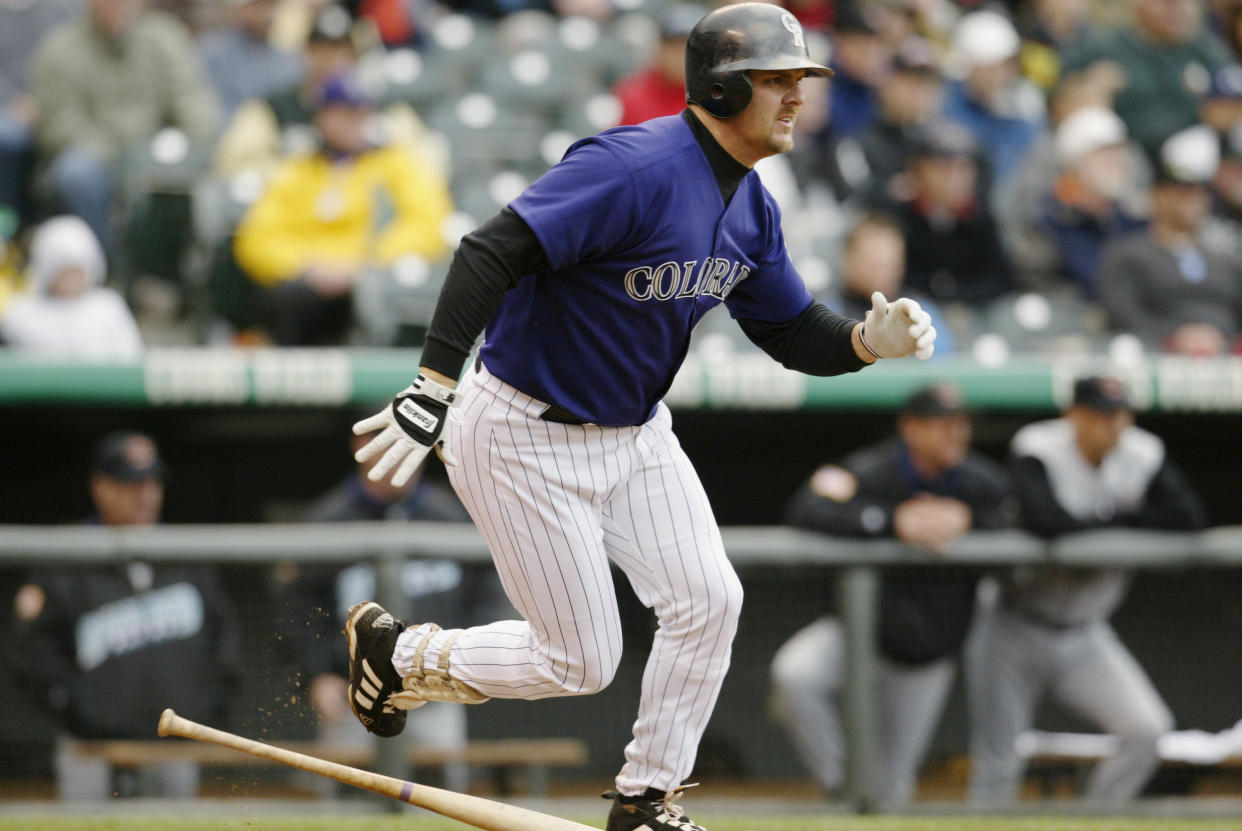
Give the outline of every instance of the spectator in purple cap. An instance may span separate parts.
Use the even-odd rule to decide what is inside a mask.
[[[312,152],[289,157],[274,174],[266,190],[244,215],[235,238],[236,261],[263,290],[261,314],[270,337],[282,346],[339,343],[353,324],[353,289],[369,271],[395,268],[404,258],[438,259],[448,251],[440,228],[452,208],[447,186],[438,173],[409,147],[374,142],[372,102],[352,76],[332,76],[320,87],[314,118],[319,144]]]

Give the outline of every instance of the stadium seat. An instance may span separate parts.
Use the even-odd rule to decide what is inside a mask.
[[[535,109],[545,114],[557,112],[562,108],[575,105],[582,101],[590,90],[589,79],[582,78],[566,60],[564,52],[536,47],[529,47],[491,62],[484,70],[480,80],[480,88],[498,100],[513,106]]]
[[[446,137],[452,150],[453,177],[467,175],[480,164],[529,163],[539,159],[539,143],[547,128],[542,119],[528,108],[511,108],[486,93],[477,92],[443,102],[432,110],[427,119],[427,126]]]
[[[426,63],[437,68],[436,77],[450,86],[457,83],[473,87],[481,69],[493,59],[496,47],[494,26],[485,20],[461,14],[450,14],[440,17],[432,26],[430,42],[422,54]]]
[[[453,197],[457,208],[480,224],[488,220],[520,193],[533,178],[519,171],[511,169],[485,169],[473,174],[462,176],[453,183]]]
[[[1002,336],[1014,352],[1079,352],[1087,349],[1103,330],[1103,321],[1099,308],[1084,301],[1071,290],[1047,292],[1027,292],[1005,296],[995,301],[979,314],[979,330]]]
[[[432,49],[422,52],[409,49],[398,49],[385,54],[383,67],[384,83],[383,103],[406,102],[421,112],[433,107],[444,100],[459,97],[465,90],[465,76],[452,67],[452,62],[443,50]]]
[[[411,254],[399,259],[389,268],[370,271],[353,287],[354,313],[359,337],[367,346],[418,346],[422,344],[447,272],[448,260],[431,262]]]
[[[580,108],[563,111],[558,122],[560,128],[579,138],[593,135],[616,126],[621,117],[622,107],[619,100],[608,92],[600,92],[590,97]]]

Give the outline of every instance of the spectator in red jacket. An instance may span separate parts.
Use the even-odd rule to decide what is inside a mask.
[[[702,6],[690,4],[670,6],[655,17],[660,29],[660,41],[654,58],[646,68],[617,82],[612,92],[622,104],[621,124],[636,124],[652,118],[677,114],[685,108],[685,46],[689,32],[708,9]]]

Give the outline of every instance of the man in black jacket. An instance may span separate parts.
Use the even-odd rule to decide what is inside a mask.
[[[791,524],[836,535],[879,538],[893,536],[934,556],[957,537],[973,529],[999,529],[1010,525],[1008,480],[1000,467],[970,449],[972,427],[959,392],[949,385],[934,385],[917,391],[904,403],[898,418],[897,435],[851,454],[839,465],[821,466],[790,503],[786,518]],[[970,623],[979,573],[972,568],[915,566],[884,571],[880,593],[878,692],[880,769],[884,801],[898,805],[913,796],[916,776],[952,682],[955,658]],[[844,640],[840,621],[828,615],[803,628],[779,649],[772,664],[772,680],[781,718],[801,756],[825,790],[832,793],[842,782],[844,750],[839,720],[831,699],[843,681]]]
[[[195,797],[199,771],[193,763],[166,763],[139,768],[135,777],[112,771],[104,760],[78,758],[72,750],[73,739],[152,739],[161,711],[168,706],[190,719],[219,724],[238,678],[240,642],[236,613],[214,568],[206,565],[129,561],[34,570],[14,598],[13,674],[56,718],[64,731],[55,758],[58,789],[61,799],[103,799],[115,794]],[[89,483],[94,512],[87,523],[111,528],[157,525],[162,512],[164,466],[154,442],[146,434],[125,431],[108,434],[95,446]]]

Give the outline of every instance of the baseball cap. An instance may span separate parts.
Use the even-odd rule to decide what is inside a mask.
[[[1220,160],[1220,141],[1214,130],[1207,125],[1199,124],[1184,129],[1170,136],[1160,147],[1155,166],[1155,177],[1157,181],[1196,185],[1205,185],[1215,176]]]
[[[166,470],[154,441],[145,434],[133,431],[117,431],[106,434],[95,446],[91,458],[91,470],[119,480],[133,482],[151,478],[163,478]]]
[[[999,12],[985,9],[969,13],[961,18],[952,34],[953,50],[957,58],[965,67],[984,66],[1000,63],[1016,56],[1020,49],[1020,38],[1012,22]]]
[[[1061,165],[1067,167],[1073,165],[1094,151],[1106,147],[1123,144],[1128,136],[1125,124],[1115,112],[1108,108],[1100,106],[1088,106],[1077,110],[1063,120],[1056,130],[1054,144],[1057,157]]]
[[[1104,412],[1114,412],[1129,407],[1122,382],[1117,377],[1094,375],[1081,378],[1075,382],[1073,390],[1073,404]]]
[[[874,16],[856,4],[851,4],[838,9],[834,28],[837,33],[853,33],[873,36],[877,35],[877,30],[873,22]]]
[[[373,102],[354,76],[347,74],[329,76],[321,85],[316,95],[315,102],[316,109],[334,105],[339,105],[357,108],[367,108]]]
[[[308,35],[308,42],[337,42],[352,43],[353,25],[353,20],[348,10],[339,5],[330,5],[323,8],[315,18],[311,30]]]
[[[943,417],[960,414],[966,411],[964,399],[960,391],[956,386],[945,383],[938,383],[920,388],[910,395],[903,403],[899,411],[901,414],[922,417]]]
[[[1238,100],[1242,100],[1242,65],[1235,63],[1230,63],[1216,70],[1212,75],[1207,97],[1212,98]]]

